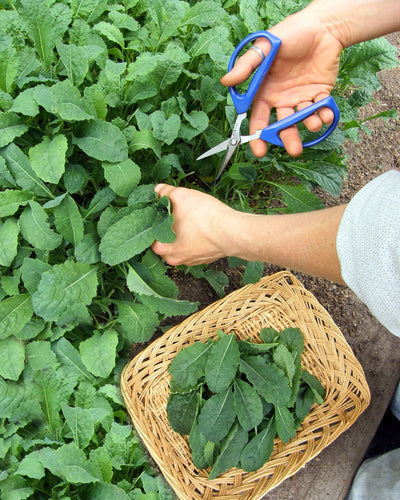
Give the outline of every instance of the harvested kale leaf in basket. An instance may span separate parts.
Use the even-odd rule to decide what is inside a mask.
[[[249,340],[238,340],[235,335],[217,331],[217,339],[206,342],[196,342],[182,349],[173,359],[169,368],[171,377],[170,388],[171,392],[167,405],[168,420],[174,430],[183,435],[188,435],[194,465],[201,470],[212,466],[208,479],[213,479],[232,467],[238,467],[251,472],[263,466],[271,456],[276,435],[285,443],[296,436],[296,431],[310,411],[314,403],[321,404],[326,396],[320,381],[301,366],[301,357],[304,347],[303,335],[298,328],[288,328],[280,332],[270,328],[263,328],[260,333],[261,343],[254,343]]]

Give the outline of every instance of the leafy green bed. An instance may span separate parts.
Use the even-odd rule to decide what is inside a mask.
[[[210,182],[220,160],[195,163],[196,154],[226,137],[234,111],[225,90],[219,83],[234,45],[248,32],[270,26],[308,2],[291,0],[287,2],[246,0],[228,1],[129,0],[0,0],[0,465],[0,495],[2,499],[49,498],[167,498],[170,494],[150,465],[129,424],[118,388],[119,376],[132,343],[148,341],[164,317],[190,314],[198,305],[177,299],[178,288],[167,275],[167,268],[149,249],[154,238],[172,241],[169,202],[155,198],[153,184],[162,181],[200,187],[243,209],[257,208],[268,184],[271,198],[279,197],[288,211],[308,210],[322,206],[311,190],[317,185],[337,195],[346,169],[340,148],[345,137],[356,141],[358,130],[366,126],[357,119],[358,107],[368,102],[378,85],[376,70],[397,65],[396,51],[383,39],[350,48],[344,53],[335,97],[342,111],[342,128],[316,150],[306,152],[301,159],[292,160],[281,150],[272,147],[267,157],[257,163],[246,148],[216,185]],[[215,277],[199,267],[190,271],[215,283]],[[261,267],[252,263],[250,275],[253,279]]]

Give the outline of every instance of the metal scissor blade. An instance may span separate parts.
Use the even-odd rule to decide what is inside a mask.
[[[229,141],[228,147],[223,161],[216,177],[215,180],[218,180],[222,173],[226,167],[235,151],[239,144],[240,143],[238,143],[234,145],[231,144],[231,141]]]
[[[196,160],[200,160],[217,153],[224,151],[226,151],[230,142],[230,139],[228,139],[210,149],[198,157]]]

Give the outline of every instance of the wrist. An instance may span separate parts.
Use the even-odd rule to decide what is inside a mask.
[[[360,42],[370,40],[390,33],[400,29],[400,0],[314,0],[303,12],[311,18],[316,25],[322,26],[345,48]]]

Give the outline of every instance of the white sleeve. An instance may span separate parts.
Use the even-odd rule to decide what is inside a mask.
[[[342,277],[347,285],[367,306],[380,323],[395,335],[400,336],[400,172],[393,170],[381,175],[362,188],[350,202],[346,208],[340,224],[336,243],[341,269]]]

